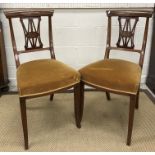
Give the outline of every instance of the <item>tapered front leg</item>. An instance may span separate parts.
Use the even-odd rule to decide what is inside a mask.
[[[81,128],[80,119],[80,83],[79,83],[75,85],[74,88],[74,110],[75,116],[76,126],[79,128]]]
[[[129,112],[129,116],[128,129],[127,144],[128,145],[132,144],[131,143],[131,139],[133,126],[134,116],[134,112],[136,100],[136,95],[132,95],[131,97],[130,95],[130,101]]]
[[[20,98],[20,104],[21,118],[22,122],[23,130],[24,137],[25,149],[28,149],[28,136],[27,121],[26,106],[26,102],[25,98]]]

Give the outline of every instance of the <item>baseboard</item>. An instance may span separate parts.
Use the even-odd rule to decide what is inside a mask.
[[[148,85],[145,85],[145,89],[142,90],[145,92],[145,93],[150,99],[154,104],[155,102],[155,94],[146,86]]]
[[[16,78],[9,78],[9,92],[17,92],[17,83]]]

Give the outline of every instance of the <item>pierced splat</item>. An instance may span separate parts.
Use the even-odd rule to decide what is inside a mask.
[[[133,49],[134,47],[134,38],[136,25],[138,21],[138,17],[118,17],[119,25],[119,36],[118,41],[116,45],[118,46],[116,47],[126,48]],[[133,24],[131,24],[131,19],[133,22]],[[124,24],[123,25],[123,20],[125,20]]]
[[[43,47],[43,45],[41,41],[40,32],[40,25],[41,17],[32,17],[30,18],[31,17],[27,18],[20,18],[20,21],[22,25],[25,37],[25,49],[27,50],[41,48]],[[36,20],[36,25],[34,21],[34,20]],[[27,22],[25,21],[23,20],[26,20],[27,19]],[[27,23],[27,27],[26,28],[26,23]]]

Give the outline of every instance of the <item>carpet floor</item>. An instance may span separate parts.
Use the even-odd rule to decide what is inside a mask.
[[[76,128],[74,118],[73,97],[73,93],[55,94],[53,102],[49,101],[49,96],[28,100],[27,103],[28,130],[29,132],[29,151],[49,151],[53,152],[61,151],[59,152],[70,151],[83,151],[81,152],[90,151],[92,152],[97,151],[130,151],[155,151],[155,106],[143,91],[140,94],[140,105],[138,110],[135,110],[135,115],[132,138],[132,143],[130,147],[126,145],[128,117],[128,113],[129,97],[111,94],[111,101],[107,101],[106,98],[105,93],[101,92],[85,92],[85,103],[83,120],[81,124],[82,128],[80,129]],[[0,97],[0,151],[24,151],[24,142],[20,114],[18,95],[4,95]]]

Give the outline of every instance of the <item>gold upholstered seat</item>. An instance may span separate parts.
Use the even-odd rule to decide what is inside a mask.
[[[42,94],[55,91],[66,87],[71,86],[80,81],[80,78],[79,73],[70,67],[61,62],[56,60],[47,59],[43,59],[41,60],[37,60],[28,62],[20,65],[17,70],[17,82],[20,96],[32,96],[40,94]]]
[[[80,70],[79,72],[81,73],[82,77],[81,77],[83,81],[87,83],[95,86],[100,87],[107,90],[123,92],[127,92],[132,94],[136,94],[139,87],[139,83],[141,75],[141,69],[139,65],[138,64],[123,60],[115,59],[104,59],[106,60],[101,60],[90,64],[81,69]]]

